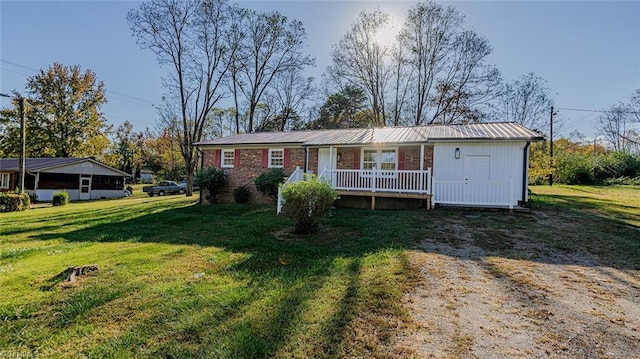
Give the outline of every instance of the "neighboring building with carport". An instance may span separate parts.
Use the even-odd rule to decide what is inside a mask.
[[[124,187],[126,179],[130,175],[102,163],[92,158],[27,158],[26,162],[25,191],[31,195],[35,194],[38,201],[51,201],[54,192],[66,191],[71,201],[113,198],[119,198],[124,196]],[[14,191],[18,185],[19,171],[18,161],[14,159],[0,159],[0,192]]]

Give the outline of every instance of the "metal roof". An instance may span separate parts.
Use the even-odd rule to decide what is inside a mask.
[[[207,141],[202,141],[194,144],[197,145],[240,145],[263,144],[298,143],[303,143],[318,135],[318,131],[294,131],[290,132],[269,132],[247,133],[239,134]]]
[[[478,140],[541,140],[544,138],[540,134],[530,130],[519,124],[510,122],[508,123],[486,123],[468,124],[446,125],[437,125],[429,126],[429,140],[455,140],[459,139]]]
[[[82,158],[65,157],[61,158],[25,158],[26,171],[31,172],[38,172],[46,169],[64,166],[85,161],[89,161],[127,176],[129,175],[121,171],[95,160],[92,158]],[[0,159],[0,170],[5,171],[19,171],[18,160],[16,159]]]
[[[272,144],[281,144],[288,143],[306,146],[353,145],[383,143],[391,144],[416,143],[459,140],[520,140],[535,141],[544,139],[541,135],[516,123],[503,123],[458,124],[450,125],[435,125],[404,127],[394,127],[303,131],[256,133],[247,133],[196,143],[201,146],[226,146]]]

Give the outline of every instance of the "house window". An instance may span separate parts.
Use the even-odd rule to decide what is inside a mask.
[[[10,174],[8,173],[0,173],[0,188],[7,189],[9,188]]]
[[[362,160],[362,164],[361,168],[365,170],[371,170],[375,168],[376,167],[377,159],[377,150],[368,149],[364,149],[363,151]]]
[[[397,168],[397,160],[398,162],[397,149],[395,148],[384,148],[380,149],[362,149],[362,161],[361,168],[365,170],[371,170],[376,169],[382,171],[395,171]]]
[[[282,168],[284,164],[284,150],[282,149],[269,149],[268,163],[268,167],[271,168]]]
[[[381,149],[380,155],[379,168],[384,171],[395,171],[397,168],[397,153],[396,149]]]
[[[222,154],[221,167],[226,168],[233,168],[234,166],[235,154],[235,150],[222,150]]]

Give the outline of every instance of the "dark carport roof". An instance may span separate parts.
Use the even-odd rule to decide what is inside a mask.
[[[26,167],[26,171],[31,172],[37,172],[45,169],[58,167],[86,161],[91,161],[125,175],[129,175],[125,173],[100,162],[95,160],[92,158],[82,158],[64,157],[62,158],[29,158],[25,159]],[[4,159],[0,159],[0,170],[5,171],[18,171],[19,169],[17,159]]]

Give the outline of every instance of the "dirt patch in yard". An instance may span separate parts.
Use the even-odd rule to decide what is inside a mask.
[[[397,345],[414,350],[420,358],[640,358],[640,272],[635,265],[613,260],[598,254],[599,241],[581,239],[585,224],[557,213],[534,211],[529,214],[454,212],[434,218],[433,235],[420,243],[408,256],[420,275],[421,283],[415,290],[405,295],[404,301],[416,325],[414,329],[399,336]]]

